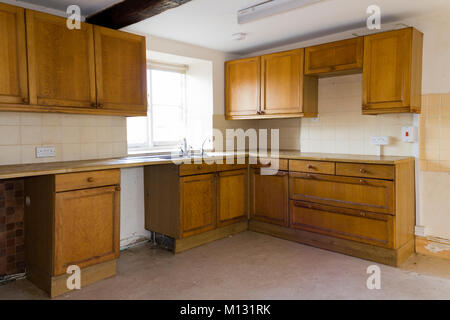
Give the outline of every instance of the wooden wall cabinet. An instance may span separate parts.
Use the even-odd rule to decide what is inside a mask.
[[[305,77],[303,71],[304,49],[294,50],[226,62],[225,66],[226,88],[226,119],[233,119],[291,118],[296,117],[313,117],[317,115],[317,99],[318,81],[316,77]]]
[[[261,85],[261,74],[260,57],[254,57],[250,58],[225,62],[225,80],[226,84],[225,93],[225,105],[226,117],[229,119],[250,116],[255,116],[259,114],[261,107],[261,99],[260,95]]]
[[[0,104],[24,104],[28,103],[28,84],[25,29],[24,18],[25,9],[0,3],[0,23],[2,27],[0,29]]]
[[[66,25],[68,19],[35,11],[27,10],[26,15],[28,57],[29,69],[29,76],[30,104],[35,105],[73,107],[96,108],[96,95],[94,49],[93,26],[81,22],[81,29],[68,29]]]
[[[145,225],[146,229],[172,238],[174,242],[173,251],[177,253],[197,246],[247,229],[248,218],[247,175],[247,169],[242,169],[242,165],[219,165],[202,163],[204,164],[183,164],[177,165],[173,164],[150,166],[144,168],[145,208]]]
[[[65,18],[0,3],[0,25],[6,26],[0,30],[0,111],[50,112],[131,116],[147,116],[146,50],[145,37],[91,25],[86,23],[81,23],[81,29],[67,29]]]
[[[25,180],[25,194],[26,198],[25,219],[26,231],[25,236],[27,273],[30,280],[53,297],[68,291],[66,284],[67,276],[66,271],[69,266],[75,265],[81,268],[82,286],[114,275],[116,271],[115,259],[119,258],[120,218],[120,170],[105,170],[100,171],[31,177]]]
[[[363,80],[363,114],[399,113],[400,112],[420,112],[421,102],[422,72],[422,60],[423,34],[413,28],[404,28],[406,29],[397,30],[366,36],[364,38],[364,57]]]
[[[147,85],[146,74],[147,70],[146,57],[146,44],[145,37],[97,26],[94,26],[95,41],[96,63],[97,103],[98,108],[105,110],[125,111],[134,114],[145,114],[147,109]]]
[[[288,51],[265,55],[261,56],[261,101],[262,101],[260,113],[263,115],[284,116],[296,116],[315,117],[317,114],[317,98],[316,94],[317,79],[313,77],[304,77],[303,67],[304,55],[304,48]]]
[[[359,37],[350,39],[329,43],[309,47],[305,48],[305,75],[332,76],[347,74],[358,73],[362,72],[363,60],[363,37]]]

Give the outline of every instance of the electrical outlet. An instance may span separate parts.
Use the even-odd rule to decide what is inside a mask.
[[[48,147],[36,147],[36,157],[38,158],[55,157],[56,155],[56,148],[55,146],[52,146]]]
[[[389,144],[389,137],[387,136],[372,136],[371,139],[371,144],[374,145],[385,145]]]

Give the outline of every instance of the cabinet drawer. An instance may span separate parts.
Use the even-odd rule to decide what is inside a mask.
[[[318,161],[296,160],[290,160],[289,165],[289,170],[291,171],[306,172],[313,173],[330,174],[334,175],[335,173],[335,162]]]
[[[197,164],[193,163],[191,164],[180,164],[179,167],[179,175],[182,176],[192,175],[199,174],[215,172],[217,171],[217,165],[215,164],[199,163]]]
[[[223,163],[225,164],[217,164],[217,171],[221,172],[222,171],[227,171],[234,170],[245,169],[247,168],[247,164],[229,164]]]
[[[278,170],[287,171],[288,169],[288,160],[286,159],[280,159],[262,158],[258,158],[258,160],[256,164],[252,164],[251,167],[254,168],[260,168],[273,166],[276,167],[276,161],[278,161]]]
[[[62,174],[55,175],[55,191],[58,192],[82,189],[105,186],[116,185],[120,185],[120,170],[109,170],[93,171],[76,173]]]
[[[394,185],[393,181],[373,179],[363,179],[348,177],[342,177],[327,175],[296,173],[290,172],[290,198],[294,200],[300,200],[336,206],[368,211],[382,213],[394,214]]]
[[[394,217],[388,215],[322,205],[307,202],[290,200],[290,225],[294,228],[328,235],[389,248],[393,248],[393,223]]]
[[[363,177],[394,180],[395,176],[394,166],[388,165],[366,164],[341,163],[340,163],[336,163],[336,175],[348,176]]]

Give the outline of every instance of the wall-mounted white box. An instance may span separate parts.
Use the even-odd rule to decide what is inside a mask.
[[[416,142],[417,138],[417,127],[413,126],[405,126],[403,127],[402,128],[402,141],[405,142],[411,143]]]
[[[56,147],[54,146],[51,146],[47,147],[36,147],[36,157],[38,158],[55,157],[56,155]]]
[[[389,137],[387,136],[372,136],[371,139],[371,144],[374,145],[388,145],[389,143]]]

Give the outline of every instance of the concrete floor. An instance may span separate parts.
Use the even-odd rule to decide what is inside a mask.
[[[122,252],[118,264],[118,274],[114,277],[64,295],[57,299],[450,299],[450,261],[424,256],[415,256],[406,261],[400,269],[381,265],[381,290],[369,290],[366,286],[367,274],[366,269],[372,262],[351,257],[252,232],[245,232],[240,234],[199,247],[177,255],[160,249],[152,249],[148,244],[133,248]],[[26,280],[20,280],[0,286],[0,299],[47,299],[46,295]]]

